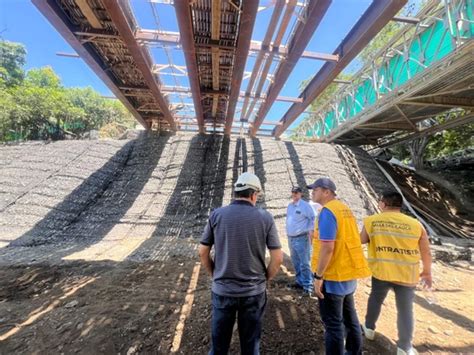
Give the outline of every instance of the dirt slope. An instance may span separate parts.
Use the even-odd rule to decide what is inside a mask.
[[[340,147],[324,144],[301,144],[263,139],[247,139],[184,135],[161,137],[147,135],[131,141],[66,142],[0,147],[0,280],[0,353],[40,353],[128,354],[143,353],[206,353],[209,347],[210,297],[210,281],[197,263],[196,250],[202,229],[211,210],[231,200],[233,182],[243,170],[253,171],[261,178],[266,196],[258,203],[274,215],[286,254],[288,250],[285,235],[285,213],[291,185],[303,186],[320,176],[330,176],[337,184],[340,198],[350,205],[359,221],[373,210],[372,202],[366,196],[367,189],[354,175],[354,171],[362,173],[377,194],[388,184],[371,159],[361,150],[351,150],[351,163]],[[453,265],[435,264],[439,305],[428,305],[420,295],[416,298],[417,328],[415,343],[421,351],[473,352],[472,266],[466,262]],[[323,332],[318,316],[317,301],[302,298],[283,287],[292,278],[292,268],[287,256],[281,273],[270,286],[262,347],[262,353],[321,353]],[[378,327],[386,336],[365,345],[368,353],[387,353],[396,338],[393,298],[388,298]],[[362,281],[357,292],[357,305],[360,317],[364,315],[369,281]],[[238,348],[238,339],[235,335],[233,343],[234,353]]]

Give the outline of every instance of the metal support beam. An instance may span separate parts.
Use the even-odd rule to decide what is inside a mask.
[[[227,112],[226,115],[225,133],[226,135],[230,134],[235,111],[235,109],[240,92],[240,88],[247,59],[250,46],[251,37],[256,17],[258,6],[258,1],[249,1],[242,3],[242,12],[240,18],[239,31],[236,51],[234,61],[234,68],[232,73],[232,77],[230,93]]]
[[[408,98],[401,103],[407,105],[429,106],[450,107],[458,107],[471,109],[474,108],[474,99],[467,97],[443,96],[432,96],[434,97],[429,97],[413,99]]]
[[[403,143],[419,138],[426,136],[432,135],[438,132],[443,131],[448,129],[452,129],[460,126],[474,122],[474,115],[470,114],[471,115],[462,116],[448,121],[442,124],[439,124],[426,129],[422,130],[399,139],[394,140],[378,145],[379,148],[385,148],[389,147]]]
[[[74,35],[86,38],[93,37],[97,38],[116,39],[120,39],[120,36],[103,30],[90,30],[86,32],[84,31],[74,31]]]
[[[264,60],[264,64],[260,74],[260,76],[255,92],[257,96],[261,95],[262,90],[271,67],[273,63],[273,59],[276,55],[276,51],[280,46],[284,35],[292,17],[296,4],[296,0],[287,0],[286,3],[286,8],[281,21],[280,26],[276,34],[276,36],[272,44],[273,50],[269,52]],[[253,100],[245,115],[241,120],[244,121],[248,121],[253,110],[257,102],[256,100]],[[269,48],[268,46],[264,48]]]
[[[337,76],[360,52],[379,32],[385,25],[406,4],[407,0],[379,0],[373,2],[335,51],[334,54],[340,54],[340,59],[338,63],[330,62],[325,63],[321,69],[313,78],[300,96],[305,102],[292,105],[280,121],[284,124],[275,128],[274,135],[277,139],[317,97],[330,85]]]
[[[220,38],[220,33],[221,11],[221,0],[212,0],[211,13],[211,40],[219,42]],[[220,90],[220,75],[219,71],[220,59],[220,53],[219,48],[211,48],[212,76],[212,84],[213,90]],[[218,96],[214,96],[212,100],[213,100],[212,105],[211,115],[215,118],[217,113],[219,98]]]
[[[95,73],[124,105],[143,127],[150,129],[149,124],[144,120],[142,116],[130,102],[127,97],[120,89],[114,78],[107,72],[105,70],[106,65],[94,52],[90,51],[83,46],[77,38],[72,29],[74,27],[58,6],[55,1],[37,0],[32,0],[33,3],[38,9],[48,20],[53,26],[84,61]]]
[[[256,133],[260,125],[263,121],[274,102],[277,96],[283,87],[297,63],[326,12],[331,4],[331,0],[311,0],[305,9],[305,16],[307,22],[299,21],[296,29],[289,43],[290,50],[288,56],[285,61],[281,62],[275,73],[275,80],[270,86],[267,93],[267,99],[260,107],[253,126],[250,132],[252,136]]]
[[[280,26],[276,34],[276,36],[273,42],[273,48],[279,48],[280,45],[287,28],[291,20],[296,4],[296,0],[287,0],[286,3],[286,8],[280,23]],[[260,95],[266,80],[265,79],[267,76],[273,63],[273,59],[276,53],[272,50],[265,59],[262,71],[261,70],[260,76],[255,92],[256,95]],[[253,100],[245,115],[241,120],[248,121],[257,101]]]
[[[56,55],[59,56],[74,58],[80,58],[80,56],[78,54],[74,53],[58,52],[56,52]]]
[[[195,53],[196,53],[195,45],[193,37],[193,32],[191,11],[188,0],[176,0],[174,5],[175,7],[178,25],[182,36],[182,45],[187,68],[188,77],[190,84],[196,114],[196,118],[199,124],[199,133],[205,133],[204,124],[204,119],[202,107],[202,100],[200,88],[198,67]]]
[[[88,0],[76,0],[76,4],[79,8],[83,14],[84,16],[89,22],[92,27],[98,29],[102,29],[103,27],[93,10],[89,5],[87,1]]]
[[[272,38],[274,33],[280,17],[285,4],[284,0],[278,0],[275,5],[269,25],[262,43],[262,46],[269,47]],[[247,86],[246,93],[250,95],[254,85],[262,63],[264,58],[264,51],[259,51]],[[241,113],[241,120],[245,117],[249,100],[246,96]]]
[[[395,104],[395,107],[397,110],[401,115],[410,125],[413,129],[413,131],[418,131],[417,127],[407,116],[398,105]]]
[[[352,82],[348,80],[334,79],[333,82],[337,84],[341,84],[348,85],[352,83]]]
[[[176,125],[169,109],[167,101],[163,96],[159,87],[160,85],[152,72],[152,60],[150,54],[141,47],[135,39],[133,31],[128,20],[128,18],[124,3],[111,0],[102,0],[104,5],[115,26],[119,32],[138,68],[141,72],[146,83],[153,94],[153,96],[162,112],[164,119],[169,123],[171,130],[176,130]]]
[[[145,29],[137,29],[135,32],[136,39],[140,42],[150,44],[158,44],[174,46],[179,46],[181,43],[180,34],[177,32],[167,32]],[[287,47],[281,46],[277,48],[270,46],[265,46],[262,42],[256,41],[251,41],[250,45],[249,52],[260,52],[267,53],[274,52],[276,55],[286,57],[289,51]],[[322,53],[310,51],[303,51],[301,58],[316,60],[329,61],[337,62],[339,59],[339,55],[335,54]],[[235,51],[235,47],[222,45],[218,43],[210,42],[212,43],[207,43],[195,44],[196,48],[219,48],[220,50]]]
[[[394,17],[393,17],[392,21],[404,23],[416,25],[417,24],[421,21],[419,18],[402,16],[396,16]]]
[[[160,89],[163,93],[170,94],[188,94],[192,93],[191,88],[185,87],[161,86]],[[122,90],[133,91],[135,92],[128,92],[124,95],[133,96],[150,95],[148,88],[138,87],[120,87]],[[201,90],[201,96],[210,95],[216,95],[228,97],[229,93],[226,91],[216,91],[208,89]],[[283,96],[278,96],[276,100],[277,101],[296,103],[300,103],[304,100],[300,98],[289,97]],[[265,100],[267,96],[263,95],[246,94],[245,92],[241,91],[238,98],[243,98],[247,97],[260,100]]]

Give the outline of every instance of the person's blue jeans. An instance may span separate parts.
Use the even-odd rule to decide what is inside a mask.
[[[265,292],[255,296],[241,297],[236,297],[222,296],[212,293],[212,346],[209,354],[214,355],[227,354],[229,350],[235,320],[237,315],[238,328],[240,341],[241,354],[250,355],[259,354],[261,331],[261,323],[267,299]]]
[[[289,245],[291,258],[293,265],[295,269],[296,277],[296,281],[304,290],[309,291],[313,291],[313,277],[310,266],[310,247],[309,236],[307,233],[306,235],[294,237],[289,237]]]
[[[395,293],[397,312],[397,321],[398,335],[399,339],[397,343],[398,347],[408,352],[412,347],[412,341],[414,329],[413,304],[415,295],[415,287],[404,286],[390,282],[377,279],[372,276],[372,286],[371,293],[368,300],[367,312],[365,320],[366,327],[375,330],[375,326],[381,311],[381,308],[389,290],[393,289]]]
[[[362,336],[359,322],[354,303],[353,293],[345,296],[338,295],[327,293],[323,284],[323,291],[324,299],[319,299],[319,304],[320,314],[325,327],[325,348],[326,354],[336,355],[351,354],[362,354]],[[344,338],[346,342],[345,348],[346,352],[344,352]]]

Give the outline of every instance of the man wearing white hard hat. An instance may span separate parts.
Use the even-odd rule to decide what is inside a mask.
[[[246,172],[240,175],[234,186],[235,199],[230,205],[214,210],[210,216],[202,237],[199,251],[201,262],[212,278],[212,346],[209,354],[227,354],[229,350],[234,324],[237,317],[241,350],[241,354],[259,354],[259,349],[262,317],[266,303],[266,283],[276,275],[283,260],[283,256],[277,230],[272,215],[266,211],[255,207],[258,196],[262,191],[261,183],[257,176],[251,173]],[[270,252],[270,261],[267,267],[265,263],[265,254],[267,247]],[[214,246],[214,258],[209,254]]]

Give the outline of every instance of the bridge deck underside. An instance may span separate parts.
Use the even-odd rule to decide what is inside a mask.
[[[114,12],[110,11],[110,1],[92,0],[88,2],[71,0],[52,0],[48,1],[32,0],[38,8],[81,57],[121,101],[141,124],[146,127],[150,126],[148,120],[150,116],[156,117],[166,126],[173,128],[174,124],[166,100],[161,94],[159,89],[160,83],[158,78],[154,77],[148,69],[152,63],[151,53],[145,48],[140,48],[136,42],[130,43],[133,36],[133,29],[138,25],[127,3],[123,2],[120,6],[112,6]]]
[[[464,109],[468,115],[474,110],[474,42],[470,41],[443,61],[425,71],[420,75],[413,78],[410,82],[382,98],[374,105],[352,119],[340,124],[338,128],[325,137],[322,141],[328,141],[353,145],[377,144],[380,138],[385,137],[397,132],[417,132],[416,123],[457,108]]]

